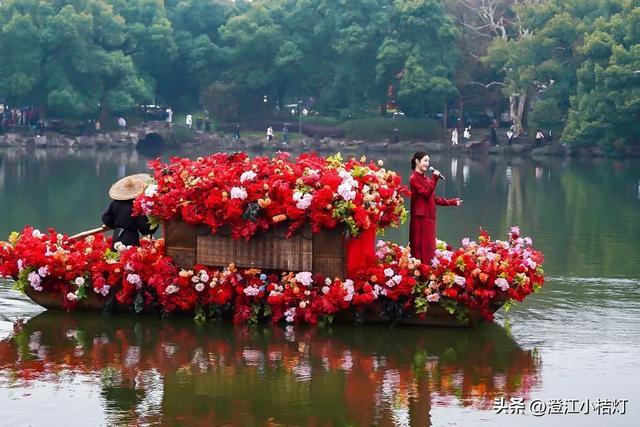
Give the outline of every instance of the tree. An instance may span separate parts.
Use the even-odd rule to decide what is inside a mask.
[[[48,110],[54,110],[57,114],[80,116],[96,114],[101,107],[116,111],[125,111],[134,107],[138,102],[150,98],[151,93],[148,86],[139,76],[130,57],[123,54],[122,47],[124,40],[124,20],[114,13],[110,5],[100,0],[81,0],[70,3],[66,2],[35,0],[7,1],[0,9],[2,23],[0,29],[0,89],[10,104],[37,105],[41,118],[45,117]]]
[[[446,127],[448,101],[458,93],[453,81],[453,75],[458,59],[455,47],[455,43],[458,32],[451,17],[447,15],[442,2],[434,0],[421,0],[417,1],[399,0],[394,2],[391,12],[391,25],[377,53],[378,64],[376,68],[378,81],[388,84],[397,84],[400,104],[405,112],[414,117],[420,117],[440,111],[444,111],[444,126]]]
[[[622,7],[609,18],[603,17],[596,19],[593,31],[586,36],[579,50],[585,58],[577,72],[577,93],[571,97],[571,108],[569,112],[567,127],[563,136],[570,143],[579,144],[596,141],[610,151],[620,151],[625,145],[638,144],[640,140],[640,70],[640,5],[633,1],[613,2]]]

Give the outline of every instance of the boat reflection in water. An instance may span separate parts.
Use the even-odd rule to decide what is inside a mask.
[[[0,386],[28,389],[43,383],[68,383],[73,379],[92,384],[100,391],[103,416],[108,424],[159,423],[172,425],[261,424],[331,425],[336,423],[366,425],[430,425],[432,406],[468,406],[490,410],[495,397],[526,397],[531,388],[539,386],[539,360],[535,352],[522,350],[500,325],[493,324],[462,330],[425,328],[351,327],[345,326],[331,329],[292,327],[236,327],[226,324],[198,325],[187,319],[172,319],[170,323],[151,318],[122,316],[104,317],[92,315],[45,312],[24,323],[16,322],[12,336],[0,342]]]

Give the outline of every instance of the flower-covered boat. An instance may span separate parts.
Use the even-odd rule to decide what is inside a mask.
[[[164,220],[166,239],[143,240],[141,247],[118,247],[112,251],[110,237],[93,236],[77,241],[50,229],[47,234],[29,227],[0,243],[0,274],[15,279],[15,286],[43,307],[52,308],[193,314],[199,320],[214,317],[231,317],[237,323],[252,323],[260,321],[316,324],[337,321],[378,321],[441,325],[467,325],[493,319],[493,313],[508,300],[519,301],[543,285],[542,254],[534,249],[530,238],[522,238],[517,227],[511,228],[508,241],[493,241],[484,230],[476,242],[466,239],[457,251],[440,241],[434,258],[429,265],[411,257],[410,248],[383,241],[375,242],[375,230],[399,225],[407,214],[401,200],[406,191],[398,175],[378,165],[352,159],[344,163],[339,156],[326,159],[307,154],[292,162],[284,153],[271,159],[258,157],[252,160],[242,153],[230,155],[218,154],[195,160],[173,158],[168,165],[153,161],[154,182],[134,204],[138,212]],[[279,231],[297,245],[254,244]],[[272,257],[274,247],[289,251],[287,257]],[[305,233],[314,241],[305,244]]]

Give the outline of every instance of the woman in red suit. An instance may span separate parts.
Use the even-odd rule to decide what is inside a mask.
[[[436,205],[445,206],[459,206],[463,203],[460,198],[448,199],[435,196],[435,190],[438,182],[441,178],[440,172],[432,169],[432,177],[425,176],[429,168],[430,158],[428,154],[420,151],[415,153],[411,161],[412,174],[409,181],[411,193],[410,220],[410,243],[412,255],[429,265],[434,255],[436,243]]]

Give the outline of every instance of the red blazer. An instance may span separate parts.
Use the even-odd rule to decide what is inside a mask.
[[[436,205],[447,206],[452,206],[456,205],[456,199],[448,199],[435,196],[435,189],[439,180],[438,176],[429,177],[414,171],[409,180],[411,195],[411,201],[410,210],[411,217],[425,217],[425,219],[436,219]]]

